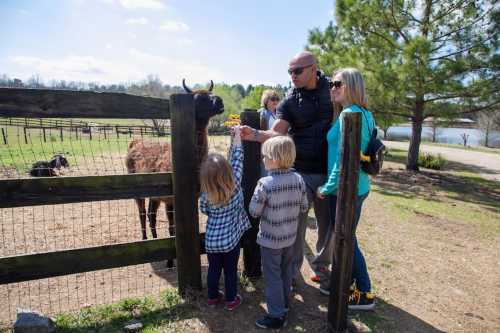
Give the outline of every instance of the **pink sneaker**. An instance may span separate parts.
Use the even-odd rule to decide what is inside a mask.
[[[234,300],[235,301],[227,302],[226,303],[225,309],[229,311],[232,311],[236,309],[242,302],[242,300],[243,300],[241,295],[237,294]]]
[[[221,291],[219,291],[219,294],[217,298],[211,299],[209,298],[207,301],[207,305],[212,308],[215,308],[218,304],[222,303],[224,297],[224,293]]]

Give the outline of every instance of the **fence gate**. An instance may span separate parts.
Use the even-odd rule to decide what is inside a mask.
[[[201,288],[200,241],[196,192],[196,160],[194,103],[192,94],[174,94],[169,100],[112,93],[0,88],[0,218],[2,246],[0,250],[0,298],[14,297],[12,285],[29,284],[35,280],[76,274],[76,282],[80,273],[148,263],[177,258],[178,286],[181,292],[190,287]],[[132,200],[125,201],[126,208],[121,204],[127,199],[172,196],[176,198],[175,214],[176,236],[141,241],[139,224],[115,224],[114,219],[126,219],[131,214],[137,223],[138,214]],[[119,151],[125,151],[130,140],[143,137],[171,141],[172,147],[173,172],[127,174]],[[62,177],[31,178],[27,169],[42,156],[48,159],[56,150],[68,155],[71,173]],[[147,119],[170,119],[171,133],[162,132],[159,137],[155,128],[140,123]],[[122,237],[125,228],[134,230],[134,237]],[[47,285],[49,303],[54,286],[50,280]],[[97,123],[114,119],[118,124],[111,126]],[[58,312],[68,310],[68,306],[59,301]],[[124,282],[123,272],[110,278]],[[108,234],[94,232],[93,230],[107,227]],[[135,119],[133,124],[122,124],[122,119]],[[101,282],[94,282],[95,285],[108,283],[104,277]],[[78,294],[78,282],[73,290]],[[96,169],[87,168],[91,163]],[[111,293],[116,292],[111,285]]]

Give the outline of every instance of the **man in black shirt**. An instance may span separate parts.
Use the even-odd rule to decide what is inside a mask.
[[[318,187],[326,182],[327,172],[327,145],[326,136],[331,124],[333,116],[333,108],[330,96],[330,81],[322,72],[318,71],[315,56],[311,53],[306,51],[298,54],[291,59],[288,70],[295,88],[278,106],[276,112],[276,120],[270,130],[265,131],[257,130],[247,126],[242,126],[241,135],[243,140],[262,142],[275,135],[284,135],[288,134],[292,137],[296,147],[296,159],[294,167],[303,178],[306,184],[309,206],[313,205],[318,227],[318,240],[316,244],[316,256],[312,263],[315,274],[312,278],[315,282],[326,281],[329,277],[329,266],[331,262],[331,250],[324,249],[325,245],[332,246],[332,242],[328,241],[330,217],[328,200],[319,199],[315,194]],[[295,266],[296,274],[300,274],[300,269],[303,263],[305,238],[308,212],[300,214],[297,236],[294,246]]]

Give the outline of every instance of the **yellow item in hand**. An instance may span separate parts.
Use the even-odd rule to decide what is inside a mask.
[[[224,126],[232,127],[234,126],[238,126],[241,124],[240,117],[238,114],[230,114],[229,116],[229,120],[228,120],[224,122]]]
[[[360,156],[360,161],[366,162],[370,162],[371,160],[370,156],[365,155],[361,153]]]

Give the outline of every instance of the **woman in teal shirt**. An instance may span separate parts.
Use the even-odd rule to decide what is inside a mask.
[[[332,223],[332,228],[335,223],[338,184],[340,172],[340,150],[342,137],[343,119],[346,113],[353,112],[362,112],[361,141],[361,150],[365,151],[369,142],[371,130],[376,126],[372,115],[367,109],[367,99],[363,77],[357,69],[351,68],[347,68],[334,72],[331,92],[332,102],[341,104],[343,109],[338,118],[332,126],[327,135],[328,147],[328,181],[316,191],[319,198],[329,197]],[[364,257],[358,245],[356,236],[354,242],[354,255],[352,276],[355,287],[351,292],[349,299],[349,309],[360,310],[371,310],[374,306],[374,296],[371,292],[371,285]],[[370,178],[360,167],[355,212],[355,225],[357,226],[360,216],[362,205],[369,193],[370,187]],[[329,287],[321,285],[319,290],[325,294],[329,294]]]

